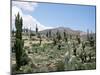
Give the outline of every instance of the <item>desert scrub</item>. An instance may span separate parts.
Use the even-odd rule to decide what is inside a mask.
[[[89,70],[96,69],[96,63],[79,63],[78,66],[77,70]]]
[[[32,44],[33,47],[38,47],[40,45],[38,44]]]
[[[41,73],[42,72],[49,72],[48,69],[48,68],[44,62],[42,65],[40,65],[38,70],[37,71]]]
[[[32,73],[33,72],[33,68],[32,68],[28,65],[24,65],[26,66],[21,66],[20,71],[24,73]]]
[[[58,61],[57,61],[56,65],[57,71],[64,71],[65,67],[64,66],[64,62],[60,60]]]
[[[76,70],[78,67],[78,61],[76,56],[72,55],[68,63],[69,67],[68,71],[69,70]]]
[[[23,53],[23,54],[20,60],[22,66],[27,65],[30,60],[30,59],[26,53]]]
[[[17,75],[15,74],[16,72],[16,64],[12,64],[11,68],[12,68],[11,72],[12,71],[11,75]]]

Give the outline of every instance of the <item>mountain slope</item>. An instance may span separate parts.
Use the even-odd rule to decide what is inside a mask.
[[[58,28],[49,29],[41,31],[39,31],[40,33],[45,34],[47,34],[50,30],[51,32],[51,34],[56,34],[57,32],[58,30],[60,34],[63,34],[64,30],[67,34],[78,35],[80,32],[80,35],[86,34],[87,33],[77,30],[73,30],[69,28],[62,27],[58,27]]]

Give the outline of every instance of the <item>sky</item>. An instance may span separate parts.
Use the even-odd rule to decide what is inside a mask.
[[[88,29],[93,32],[95,32],[95,28],[96,24],[95,22],[96,18],[95,13],[96,15],[96,7],[94,6],[79,5],[65,4],[49,3],[41,3],[29,2],[13,1],[12,2],[12,29],[15,29],[14,23],[15,21],[14,22],[15,18],[15,15],[19,12],[23,19],[23,28],[30,28],[30,26],[32,30],[35,30],[36,25],[36,23],[40,31],[42,30],[49,29],[57,27],[66,27],[76,30],[80,30],[86,32],[87,30]]]

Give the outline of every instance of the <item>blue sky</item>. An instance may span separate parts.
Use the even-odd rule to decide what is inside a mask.
[[[30,12],[26,10],[22,10],[22,11],[24,14],[28,14],[35,18],[40,23],[45,26],[48,27],[67,27],[75,30],[79,30],[84,31],[86,32],[88,28],[90,31],[96,32],[95,31],[95,26],[96,22],[95,24],[96,15],[95,17],[96,11],[96,7],[94,6],[78,5],[64,4],[47,3],[46,3],[37,3],[37,8],[36,6],[34,12]]]
[[[95,29],[95,9],[96,11],[95,6],[87,6],[75,5],[61,4],[57,4],[43,3],[39,3],[38,7],[37,8],[32,15],[33,16],[37,19],[38,19],[39,22],[45,25],[49,26],[49,25],[53,27],[60,26],[68,27],[73,29],[78,30],[87,31],[87,29],[92,30],[94,33]]]

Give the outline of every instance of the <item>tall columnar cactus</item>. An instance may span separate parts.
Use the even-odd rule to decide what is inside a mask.
[[[73,41],[73,55],[77,56],[76,55],[76,51],[77,49],[75,43]]]
[[[55,37],[53,39],[53,44],[56,45],[57,43],[57,41]]]
[[[72,38],[72,34],[69,35],[70,41]]]
[[[65,29],[63,33],[64,35],[64,39],[66,43],[68,40],[67,35]]]
[[[89,30],[87,28],[87,41],[89,41],[90,35],[89,34]]]
[[[87,55],[86,54],[85,48],[85,44],[86,43],[82,42],[82,50],[81,55],[81,59],[83,63],[86,62]]]
[[[90,37],[89,43],[90,41],[90,46],[93,47],[94,45],[94,38],[92,37]]]
[[[70,45],[68,41],[67,43],[67,48],[66,49],[67,51],[64,56],[64,60],[65,66],[65,70],[68,70],[69,68],[69,62],[71,55],[72,57],[71,53],[72,55]]]
[[[49,30],[48,34],[49,32],[49,38],[51,38],[51,30]]]
[[[40,46],[42,42],[42,38],[40,33],[38,33],[38,37],[40,42]]]
[[[61,39],[61,36],[58,30],[57,29],[57,33],[56,33],[58,41],[62,40]]]
[[[12,36],[14,36],[14,29],[12,29]]]
[[[16,69],[18,70],[20,68],[22,61],[21,63],[22,58],[21,60],[23,53],[23,42],[24,44],[23,40],[17,39],[16,38],[15,45],[16,57],[16,61],[17,65]]]
[[[31,28],[30,26],[30,33],[29,31],[30,35],[30,40],[32,37],[31,33],[32,35]]]
[[[78,42],[79,45],[81,42],[80,36],[78,35],[76,35],[76,39]]]
[[[85,48],[85,44],[86,43],[82,42],[82,50],[86,49]]]
[[[76,46],[73,50],[73,55],[77,56],[76,55]]]
[[[48,31],[46,34],[46,37],[49,37]]]
[[[36,23],[36,34],[38,34],[38,28]]]
[[[22,34],[22,29],[23,23],[22,16],[21,18],[19,12],[15,18],[15,22],[16,32],[15,38],[16,36],[15,43],[15,47],[14,45],[15,48],[16,56],[17,70],[20,68],[21,64],[21,59],[23,51],[23,47],[24,43],[23,45]]]
[[[92,31],[91,30],[91,34],[89,40],[91,48],[92,47],[94,47],[95,39],[94,39]]]
[[[40,38],[40,44],[41,46],[42,39],[41,35]]]

